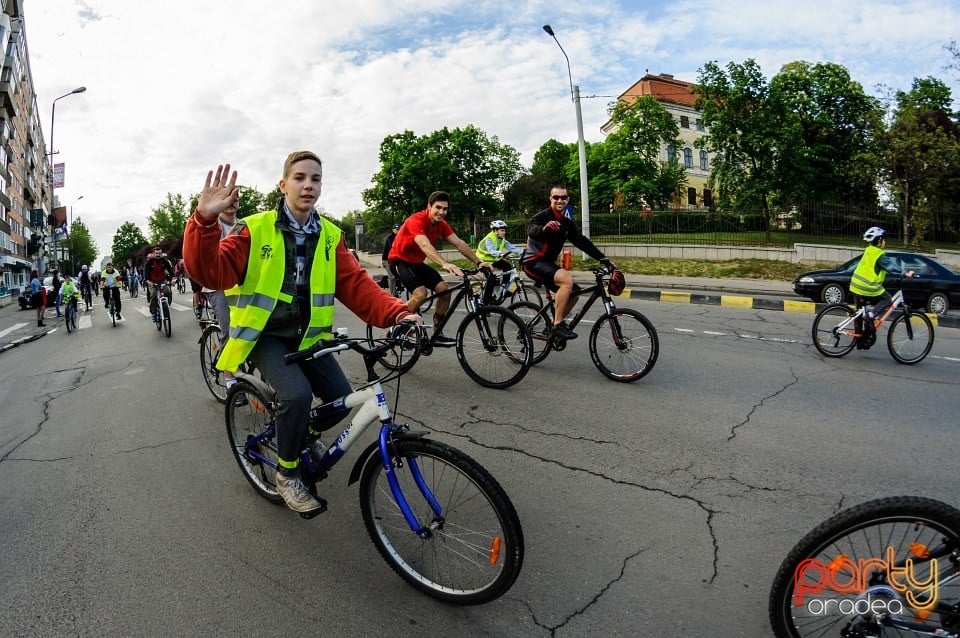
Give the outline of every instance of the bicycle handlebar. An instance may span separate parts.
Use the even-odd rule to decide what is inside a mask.
[[[353,350],[365,357],[376,357],[384,353],[398,343],[402,343],[405,339],[398,336],[390,336],[382,343],[369,348],[360,344],[367,343],[366,339],[357,338],[339,337],[329,340],[322,340],[306,349],[284,355],[284,361],[287,365],[301,361],[315,358],[336,352],[347,350]],[[425,327],[413,321],[404,320],[397,323],[398,326],[412,326],[417,328],[417,340],[423,339]]]

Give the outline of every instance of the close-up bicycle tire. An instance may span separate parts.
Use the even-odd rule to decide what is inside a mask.
[[[166,337],[170,338],[172,330],[171,325],[170,306],[166,303],[162,303],[162,317],[163,329]]]
[[[842,511],[823,522],[803,537],[789,553],[777,571],[769,594],[768,609],[771,625],[777,638],[864,636],[960,636],[960,587],[960,511],[942,502],[923,497],[899,496],[873,500]],[[901,570],[910,558],[911,577],[917,582],[928,582],[936,567],[938,587],[936,604],[928,610],[915,609],[892,587],[884,567],[889,557],[887,547],[892,549],[895,566]],[[830,585],[831,581],[848,590],[858,581],[864,584],[855,591],[836,592]],[[915,601],[926,607],[931,601],[921,594]],[[879,605],[866,605],[867,599]]]
[[[933,346],[935,334],[931,320],[922,312],[912,311],[908,314],[903,313],[892,322],[888,331],[887,338],[888,349],[892,357],[899,363],[910,365],[920,362],[928,355]]]
[[[228,439],[232,453],[246,479],[261,496],[274,503],[281,503],[282,499],[276,488],[276,468],[248,454],[247,445],[248,441],[257,438],[274,425],[275,420],[274,401],[266,397],[253,385],[241,379],[231,387],[227,394],[225,417]],[[255,448],[258,453],[275,464],[278,458],[275,437],[271,436],[260,441]]]
[[[529,332],[523,321],[514,312],[499,306],[482,306],[464,318],[457,330],[455,350],[461,366],[470,378],[482,386],[497,389],[504,389],[514,385],[524,378],[532,365],[533,345]]]
[[[634,382],[647,375],[657,362],[659,351],[658,335],[652,323],[641,313],[632,309],[620,308],[599,318],[592,327],[589,336],[588,347],[591,358],[597,369],[609,379],[620,382]]]
[[[362,474],[359,492],[362,516],[369,535],[382,557],[401,578],[423,593],[448,603],[481,604],[494,600],[509,590],[520,573],[524,555],[523,533],[518,515],[504,490],[484,468],[463,452],[429,439],[402,439],[392,443],[392,452],[402,463],[394,462],[395,474],[408,504],[425,533],[421,536],[412,531],[394,499],[380,458],[375,454],[367,463]],[[417,470],[441,509],[438,516],[424,497],[414,474]]]
[[[823,355],[831,358],[842,357],[851,352],[856,344],[856,338],[846,329],[840,330],[839,325],[856,313],[848,306],[840,304],[834,304],[824,308],[816,315],[812,327],[812,337],[814,346]]]

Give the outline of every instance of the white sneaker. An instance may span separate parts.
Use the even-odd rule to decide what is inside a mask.
[[[323,512],[327,506],[326,500],[315,497],[308,491],[299,476],[286,476],[279,472],[276,475],[276,486],[279,493],[289,508],[299,513]]]

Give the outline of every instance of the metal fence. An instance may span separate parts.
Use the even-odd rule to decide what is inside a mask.
[[[597,244],[627,243],[634,244],[686,244],[732,246],[789,247],[797,243],[861,244],[863,231],[870,226],[881,226],[889,231],[891,247],[902,245],[902,220],[898,212],[885,209],[868,210],[834,205],[816,204],[798,206],[787,210],[771,211],[769,217],[759,210],[725,212],[694,209],[666,210],[621,209],[617,210],[601,209],[592,210],[590,216],[590,237]],[[947,248],[960,245],[960,210],[936,211],[931,217],[923,235],[923,246]],[[466,223],[453,223],[454,232],[473,246],[489,231],[489,224],[495,217],[477,218],[473,227]],[[524,244],[529,217],[504,218],[508,225],[507,239],[516,244]],[[381,253],[385,234],[363,235],[360,248],[373,253]]]

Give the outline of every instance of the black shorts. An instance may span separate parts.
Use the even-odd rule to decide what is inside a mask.
[[[554,275],[560,268],[556,263],[545,260],[527,261],[522,266],[524,273],[536,282],[540,283],[546,287],[552,292],[556,292],[558,288],[554,282]]]
[[[395,259],[390,262],[398,279],[401,281],[408,291],[413,291],[420,286],[424,286],[430,291],[435,291],[437,285],[443,281],[442,277],[438,271],[429,266],[425,263],[413,263]]]
[[[202,291],[202,285],[192,279],[188,278],[190,283],[191,290],[193,293],[197,293]]]

